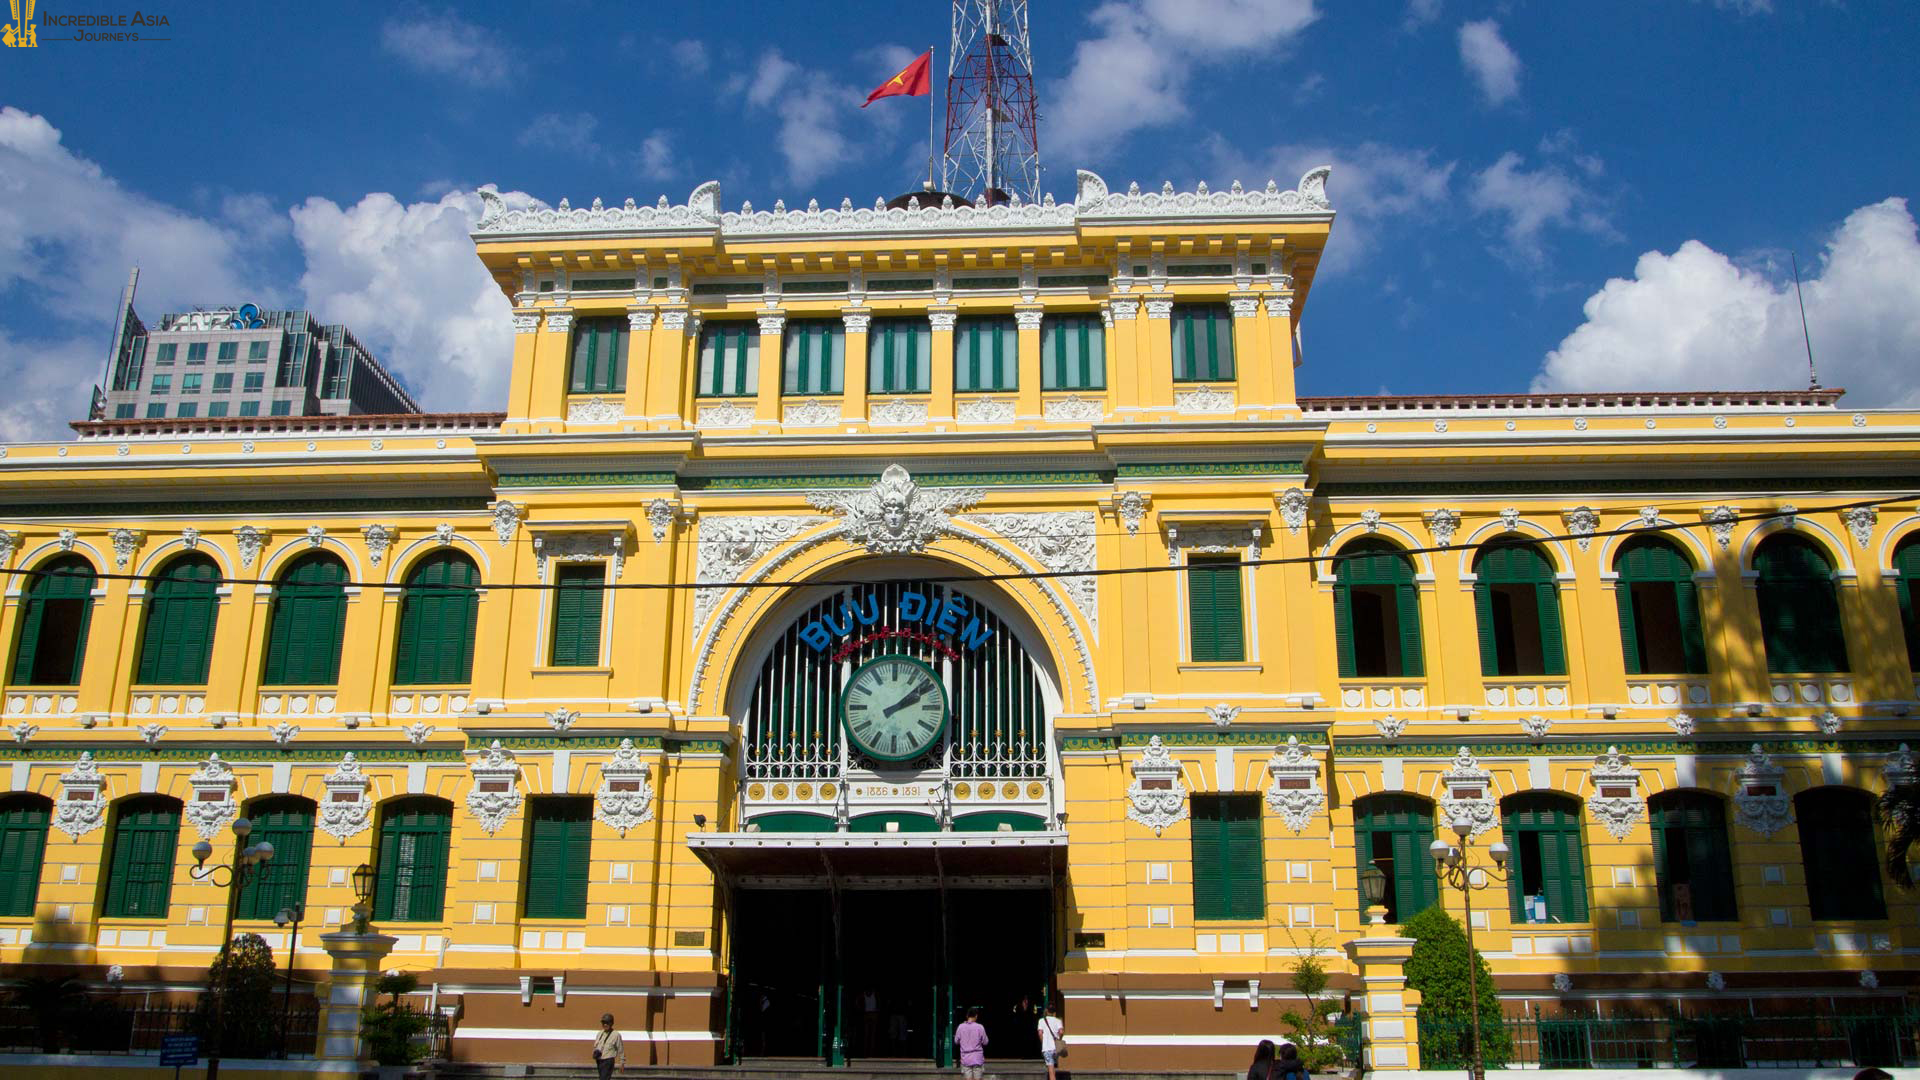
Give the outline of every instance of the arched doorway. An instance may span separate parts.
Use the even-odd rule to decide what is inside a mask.
[[[738,737],[736,818],[727,832],[694,837],[694,848],[720,877],[729,933],[729,1041],[736,1057],[918,1060],[950,1065],[953,1027],[968,1009],[980,1008],[1003,1054],[1025,1054],[1057,968],[1057,876],[1065,863],[1052,725],[1060,700],[1056,670],[1029,615],[1005,593],[984,583],[954,582],[955,568],[929,559],[860,562],[858,582],[822,582],[770,610],[742,654],[746,665],[731,678],[730,705]]]

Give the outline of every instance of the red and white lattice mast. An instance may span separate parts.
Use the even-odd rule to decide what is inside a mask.
[[[954,0],[946,98],[946,122],[940,187],[984,206],[1017,198],[1026,203],[1038,199],[1040,186],[1036,104],[1026,0]]]

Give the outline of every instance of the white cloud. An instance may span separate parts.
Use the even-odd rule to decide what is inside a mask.
[[[493,34],[448,10],[440,13],[417,11],[390,18],[382,25],[380,35],[382,48],[390,54],[429,74],[447,77],[476,86],[493,86],[506,82],[511,69],[510,55]]]
[[[1207,144],[1215,175],[1227,181],[1239,176],[1260,185],[1269,177],[1289,186],[1308,169],[1322,164],[1333,166],[1328,195],[1337,213],[1334,242],[1329,244],[1321,267],[1323,272],[1343,270],[1363,258],[1378,240],[1378,232],[1396,219],[1418,219],[1447,201],[1456,163],[1436,160],[1433,152],[1367,142],[1346,146],[1323,144],[1285,144],[1252,156],[1241,154],[1216,135]]]
[[[373,193],[348,208],[315,196],[291,210],[294,235],[307,266],[299,282],[307,307],[327,321],[344,323],[400,376],[424,407],[433,411],[502,409],[512,353],[509,303],[475,255],[469,233],[481,210],[479,197],[470,193],[448,193],[436,202],[403,204],[387,193]],[[516,193],[513,202],[530,202]]]
[[[585,113],[573,114],[545,113],[535,118],[518,136],[517,141],[521,147],[569,153],[591,159],[599,154],[599,147],[593,138],[599,122],[595,116]]]
[[[781,122],[776,140],[792,183],[809,185],[852,159],[853,143],[839,126],[853,114],[863,96],[848,85],[789,61],[777,48],[763,53],[744,89],[748,106],[772,110]]]
[[[1441,14],[1442,0],[1409,0],[1402,24],[1402,28],[1409,31],[1416,30],[1437,20]]]
[[[665,132],[655,132],[642,140],[638,153],[638,166],[641,177],[649,180],[658,181],[670,179],[678,173],[680,164],[674,153],[670,137]]]
[[[1112,0],[1091,12],[1094,35],[1077,43],[1069,73],[1046,88],[1042,99],[1051,102],[1044,142],[1075,163],[1107,150],[1136,130],[1171,123],[1187,115],[1186,93],[1194,69],[1261,52],[1267,62],[1319,16],[1312,0]]]
[[[1529,172],[1519,154],[1510,151],[1473,177],[1468,193],[1470,205],[1479,213],[1501,219],[1506,256],[1528,263],[1540,263],[1545,257],[1542,234],[1550,227],[1571,229],[1599,236],[1613,236],[1612,227],[1601,206],[1600,197],[1565,169],[1547,162]]]
[[[1771,14],[1773,10],[1772,0],[1709,0],[1712,6],[1724,10],[1732,10],[1738,14],[1748,16],[1766,14]]]
[[[1518,98],[1521,61],[1502,38],[1497,23],[1491,19],[1465,23],[1460,28],[1458,38],[1460,58],[1489,105],[1500,105]]]
[[[1624,389],[1718,390],[1795,388],[1807,384],[1806,358],[1793,283],[1778,259],[1761,268],[1748,268],[1694,239],[1669,254],[1653,251],[1640,256],[1631,279],[1612,279],[1584,303],[1585,321],[1548,354],[1532,386],[1537,391]],[[1807,324],[1823,384],[1847,387],[1849,403],[1920,406],[1920,241],[1906,199],[1891,198],[1853,211],[1833,233],[1817,266],[1803,266]]]
[[[67,422],[86,418],[92,382],[101,374],[108,349],[101,335],[24,340],[0,327],[0,381],[5,381],[6,393],[0,396],[0,443],[63,439],[72,435]]]
[[[710,68],[710,58],[708,50],[704,43],[698,40],[688,39],[675,42],[669,51],[682,74],[692,76],[704,75]]]

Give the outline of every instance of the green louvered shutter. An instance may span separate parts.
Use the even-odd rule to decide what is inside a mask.
[[[888,318],[871,320],[868,341],[868,387],[870,393],[924,393],[930,391],[931,326],[925,318]]]
[[[1623,576],[1616,584],[1614,591],[1626,673],[1632,675],[1643,674],[1638,642],[1638,634],[1633,601],[1631,582]]]
[[[167,914],[176,848],[178,843],[179,804],[170,798],[158,797],[131,800],[120,807],[115,826],[105,911],[111,917],[164,918]]]
[[[1351,586],[1343,583],[1334,587],[1335,621],[1335,641],[1340,678],[1357,678],[1357,660],[1353,641],[1351,608],[1352,604]]]
[[[1226,853],[1226,824],[1224,809],[1218,796],[1190,796],[1190,812],[1195,917],[1202,920],[1227,918],[1230,907]]]
[[[1424,659],[1417,587],[1410,583],[1395,584],[1396,614],[1398,625],[1402,677],[1413,678],[1424,677]]]
[[[1043,324],[1042,341],[1042,390],[1104,389],[1104,353],[1105,331],[1103,321],[1095,315],[1056,315],[1048,313]]]
[[[282,575],[275,591],[270,615],[263,684],[279,686],[330,686],[337,682],[344,631],[346,604],[344,585],[347,569],[338,559],[328,554],[306,555]]]
[[[445,551],[426,557],[409,574],[403,595],[395,653],[395,685],[462,684],[470,681],[478,606],[478,573],[472,560],[460,552]]]
[[[1668,861],[1669,843],[1667,837],[1669,827],[1661,810],[1657,808],[1652,813],[1651,830],[1653,859],[1661,921],[1666,922],[1675,922],[1675,911],[1674,882],[1670,879],[1674,872]],[[1676,853],[1676,858],[1684,858],[1683,850]]]
[[[697,393],[701,396],[727,397],[752,396],[757,390],[759,329],[756,322],[737,320],[715,320],[702,328]]]
[[[955,389],[961,392],[1014,391],[1017,387],[1017,330],[1014,319],[1004,316],[963,317],[957,321],[954,342],[955,370]]]
[[[248,817],[255,827],[249,842],[268,841],[274,846],[274,857],[256,871],[256,877],[243,889],[237,909],[238,918],[271,919],[284,907],[304,902],[309,874],[315,814],[313,804],[304,798],[287,797],[265,800],[249,809]]]
[[[1196,662],[1244,662],[1244,620],[1238,559],[1231,557],[1190,558],[1188,566],[1189,616],[1192,660]]]
[[[1896,588],[1907,650],[1909,670],[1920,671],[1920,603],[1916,603],[1915,591],[1920,585],[1916,583],[1920,576],[1920,538],[1911,537],[1895,554],[1893,565],[1900,575]]]
[[[529,817],[525,907],[528,918],[578,919],[585,917],[591,853],[591,800],[572,797],[550,797],[537,800]]]
[[[1226,814],[1227,879],[1229,918],[1253,920],[1263,920],[1265,915],[1264,879],[1265,875],[1262,831],[1258,797],[1225,796]]]
[[[375,871],[375,889],[374,918],[382,920],[395,919],[395,905],[398,892],[397,884],[400,861],[401,832],[387,823],[383,825],[378,841]]]
[[[1857,788],[1822,787],[1803,792],[1793,799],[1813,920],[1885,919],[1887,915],[1881,880],[1877,834],[1872,820],[1871,796]]]
[[[1551,581],[1535,584],[1539,615],[1543,674],[1549,676],[1563,676],[1567,674],[1567,667],[1557,585]]]
[[[1176,381],[1231,380],[1235,378],[1231,313],[1225,304],[1176,304],[1172,313],[1174,376]]]
[[[573,344],[569,390],[573,393],[595,393],[624,391],[628,349],[629,323],[625,316],[575,319],[573,326]]]
[[[1499,659],[1497,628],[1494,622],[1491,583],[1483,579],[1475,582],[1474,593],[1477,631],[1481,664],[1483,675],[1491,677],[1501,675]]]
[[[1540,892],[1546,899],[1549,918],[1565,922],[1586,922],[1589,917],[1585,868],[1577,804],[1557,795],[1529,794],[1509,798],[1502,826],[1519,863],[1522,834],[1532,833],[1538,843]],[[1515,922],[1525,922],[1524,868],[1517,865],[1509,878],[1510,909]]]
[[[1830,565],[1825,557],[1811,542],[1789,534],[1778,534],[1765,541],[1754,559],[1758,577],[1756,588],[1770,673],[1822,673],[1848,671],[1847,655]]]
[[[556,575],[551,662],[553,666],[593,667],[599,663],[605,570],[600,563],[561,566]]]
[[[449,805],[439,799],[409,799],[389,807],[382,817],[374,908],[375,918],[401,922],[438,921],[443,914],[451,819]]]
[[[36,915],[35,904],[47,840],[51,804],[40,796],[14,795],[0,802],[0,916],[29,917]]]
[[[217,609],[218,569],[212,559],[196,555],[176,559],[150,582],[136,679],[138,683],[153,685],[204,685],[208,677]]]
[[[1365,797],[1356,804],[1356,845],[1359,869],[1371,862],[1375,834],[1387,835],[1392,864],[1387,884],[1396,921],[1404,921],[1432,904],[1438,898],[1438,883],[1429,848],[1434,838],[1433,818],[1426,804],[1410,796],[1385,794]],[[1362,912],[1366,907],[1364,897],[1358,897]]]
[[[94,574],[91,564],[78,555],[66,555],[43,564],[27,586],[16,647],[12,682],[25,685],[75,685],[80,680],[93,603]]]
[[[1690,579],[1677,581],[1673,584],[1679,627],[1687,674],[1705,674],[1709,671],[1697,587]]]
[[[1738,919],[1733,880],[1724,819],[1709,823],[1704,820],[1697,824],[1690,824],[1686,832],[1687,856],[1691,873],[1695,917],[1697,921],[1734,921]]]

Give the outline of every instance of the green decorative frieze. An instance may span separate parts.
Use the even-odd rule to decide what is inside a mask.
[[[1063,752],[1108,752],[1119,749],[1120,741],[1117,737],[1109,735],[1075,735],[1062,737],[1061,744]]]
[[[484,513],[490,502],[485,496],[467,497],[436,496],[415,498],[149,501],[117,502],[95,500],[83,503],[0,503],[0,516],[9,519],[48,518],[71,519],[94,518],[125,518],[159,516],[248,516],[283,513],[316,516],[386,512],[415,512],[445,514]]]
[[[645,472],[628,472],[534,473],[500,475],[497,482],[498,488],[575,487],[613,487],[672,486],[675,482],[675,474],[669,471]]]
[[[1468,482],[1333,482],[1318,484],[1314,495],[1328,499],[1392,496],[1475,497],[1522,495],[1669,493],[1700,494],[1703,499],[1750,493],[1772,496],[1784,491],[1875,491],[1908,492],[1920,489],[1920,476],[1867,477],[1784,477],[1742,476],[1723,473],[1710,479],[1637,477],[1577,479],[1490,478]]]
[[[1044,472],[943,473],[914,474],[913,480],[922,487],[962,487],[1096,485],[1112,482],[1112,474],[1094,470],[1064,470]],[[812,476],[740,476],[682,477],[682,490],[773,490],[869,487],[879,479],[879,473]]]
[[[1156,736],[1167,746],[1252,746],[1265,748],[1285,744],[1289,737],[1296,737],[1302,744],[1323,745],[1329,741],[1324,729],[1301,727],[1273,727],[1236,725],[1232,728],[1210,730],[1165,728],[1148,730],[1129,729],[1120,733],[1120,744],[1127,747],[1147,746]]]
[[[1136,463],[1120,464],[1117,475],[1125,480],[1158,477],[1258,476],[1275,475],[1299,475],[1304,473],[1305,467],[1302,461],[1280,462],[1202,462],[1180,463]]]
[[[672,738],[666,741],[665,748],[668,753],[691,754],[699,754],[703,753],[718,754],[725,753],[727,749],[726,740],[703,738],[682,739]]]
[[[504,749],[511,751],[536,750],[616,750],[624,739],[630,739],[636,748],[644,750],[660,750],[664,740],[658,735],[620,736],[616,735],[548,736],[528,736],[490,735],[483,731],[468,730],[469,751],[482,752],[497,740]]]
[[[1832,753],[1860,755],[1884,755],[1897,749],[1901,742],[1887,739],[1856,739],[1844,740],[1748,735],[1707,738],[1627,738],[1596,740],[1549,740],[1538,743],[1522,741],[1476,742],[1467,739],[1441,742],[1393,742],[1341,739],[1335,754],[1352,759],[1387,758],[1452,759],[1464,745],[1478,758],[1513,757],[1596,757],[1616,748],[1625,755],[1745,756],[1756,742],[1767,753],[1809,755]]]

